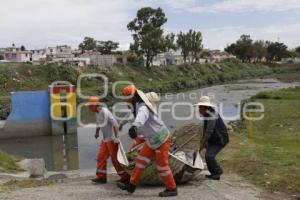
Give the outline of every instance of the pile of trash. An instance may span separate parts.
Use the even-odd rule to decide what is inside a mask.
[[[176,131],[172,136],[173,138],[173,142],[169,154],[169,158],[170,166],[172,170],[175,180],[177,184],[183,184],[188,182],[194,177],[195,173],[198,173],[205,168],[198,150],[199,146],[199,143],[202,132],[197,125],[188,125],[190,126],[185,126]],[[143,144],[126,153],[121,144],[118,153],[118,159],[121,164],[130,175],[135,166],[135,161],[139,151]],[[146,168],[144,172],[140,178],[140,183],[146,185],[161,185],[162,183],[161,179],[160,179],[156,169],[155,161],[153,159]]]

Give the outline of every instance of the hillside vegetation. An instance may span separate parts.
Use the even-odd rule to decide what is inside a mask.
[[[250,100],[262,103],[265,106],[264,119],[254,122],[253,138],[249,139],[245,128],[239,127],[235,134],[231,134],[231,141],[220,156],[227,172],[237,173],[242,175],[252,182],[262,186],[272,191],[281,191],[292,194],[300,194],[300,119],[300,87],[292,88],[268,92],[261,92]],[[241,125],[245,125],[244,121]]]

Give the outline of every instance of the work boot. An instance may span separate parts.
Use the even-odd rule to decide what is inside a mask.
[[[177,196],[178,194],[177,188],[176,188],[172,190],[167,190],[167,189],[162,192],[159,193],[159,197],[164,197]]]
[[[131,179],[119,179],[118,181],[117,179],[117,184],[118,182],[122,183],[129,184],[130,180]]]
[[[126,190],[130,193],[134,193],[136,188],[136,185],[134,185],[129,182],[125,183],[117,182],[117,186],[122,190]]]
[[[205,175],[206,178],[214,180],[220,180],[220,176],[222,175]]]
[[[107,180],[102,178],[94,178],[90,180],[93,182],[99,184],[106,184],[107,182]]]

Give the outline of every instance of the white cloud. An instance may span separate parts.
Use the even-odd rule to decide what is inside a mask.
[[[242,34],[249,34],[253,40],[263,40],[278,41],[283,42],[288,45],[289,48],[293,48],[299,46],[300,46],[300,24],[292,24],[288,25],[275,26],[259,27],[247,27],[241,26],[221,27],[206,29],[201,30],[203,36],[203,40],[204,48],[215,49],[224,49],[227,45],[232,43],[236,41]],[[174,32],[178,34],[179,30],[172,29],[168,29],[168,32]],[[186,31],[188,30],[183,30]]]
[[[128,43],[131,39],[130,34],[125,26],[132,18],[138,8],[142,6],[141,3],[134,0],[112,0],[108,1],[90,0],[9,0],[1,3],[0,14],[0,46],[6,46],[15,43],[19,45],[24,44],[30,47],[42,47],[50,45],[54,45],[66,43],[76,47],[82,40],[84,36],[91,36],[97,39],[102,40],[112,39],[118,41],[124,45]]]
[[[156,2],[167,6],[175,11],[186,11],[193,7],[198,2],[200,1],[194,0],[156,0]]]
[[[161,3],[167,5],[172,8],[176,11],[184,11],[197,13],[214,12],[227,12],[232,13],[249,12],[253,12],[257,11],[262,12],[275,12],[295,10],[300,10],[300,0],[222,0],[216,1],[212,3],[208,0],[160,0]]]

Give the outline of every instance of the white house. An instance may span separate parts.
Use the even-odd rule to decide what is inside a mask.
[[[78,66],[80,67],[92,65],[91,64],[90,58],[73,57],[71,58],[54,58],[49,62],[53,63],[60,64],[68,63],[72,65]]]
[[[46,55],[46,49],[39,49],[35,50],[31,50],[32,55],[32,59],[30,59],[34,62],[39,62],[43,60],[46,60],[47,56]]]
[[[171,50],[168,52],[161,53],[154,57],[153,61],[153,65],[156,66],[160,66],[160,65],[164,66],[169,65],[176,65],[184,63],[183,56],[181,54],[181,50],[176,51],[172,50]]]
[[[0,54],[1,60],[7,61],[10,62],[30,62],[31,60],[31,52],[26,50],[21,50],[23,49],[19,48],[12,46],[14,47],[2,48],[0,50]]]
[[[208,51],[210,55],[210,56],[207,57],[207,62],[212,63],[220,62],[224,60],[232,58],[236,58],[237,57],[233,55],[223,51],[219,50],[210,50]]]
[[[293,58],[295,57],[291,57],[287,58],[282,58],[280,63],[287,64],[288,63],[292,63],[296,64],[300,63],[300,58],[297,57]]]
[[[46,55],[48,59],[59,58],[73,58],[74,56],[73,52],[72,54],[72,50],[71,46],[63,45],[62,46],[50,47],[46,48]]]
[[[179,49],[175,51],[174,50],[170,50],[170,51],[158,54],[153,60],[153,65],[158,66],[163,65],[161,66],[172,65],[179,65],[184,63],[184,58],[182,54],[181,49]],[[187,64],[188,63],[192,63],[193,61],[193,60],[192,56],[188,56],[186,59]],[[205,59],[201,59],[201,58],[196,62],[200,63],[204,63],[205,61]]]
[[[85,52],[78,57],[81,58],[89,58],[90,60],[90,65],[98,66],[102,66],[109,67],[116,63],[126,64],[127,62],[127,56],[125,55],[109,54],[111,55],[103,55],[98,52]]]

